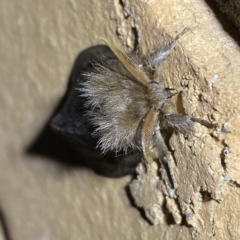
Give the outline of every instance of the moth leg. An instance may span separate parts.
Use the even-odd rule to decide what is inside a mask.
[[[209,122],[209,121],[198,118],[192,117],[188,115],[184,115],[177,113],[177,112],[174,105],[171,101],[166,101],[164,105],[161,110],[163,121],[161,121],[161,128],[165,128],[170,127],[174,129],[176,129],[183,133],[187,133],[190,132],[193,127],[195,121],[209,128],[215,128],[219,125]]]
[[[163,170],[161,169],[162,176],[167,180],[171,189],[171,191],[174,190],[176,190],[178,187],[176,179],[172,165],[170,153],[160,132],[160,128],[159,130],[158,139],[158,147],[157,149],[159,153],[159,157],[158,159],[163,167]],[[167,172],[166,170],[167,168]],[[170,195],[172,195],[171,193]]]
[[[165,128],[170,127],[178,130],[183,133],[187,133],[190,132],[193,127],[195,121],[209,128],[215,128],[219,125],[218,124],[212,123],[206,120],[205,120],[198,118],[191,117],[187,115],[183,115],[176,113],[175,114],[165,115],[164,116],[165,123],[163,120],[162,125],[162,127]]]
[[[189,28],[184,28],[182,32],[177,35],[174,39],[166,48],[167,49],[162,50],[158,52],[153,56],[151,64],[152,66],[152,68],[156,68],[157,66],[161,65],[168,56],[172,50],[175,46],[179,38],[184,35],[184,34],[190,30]]]
[[[161,163],[161,167],[160,171],[163,179],[168,187],[175,190],[177,189],[177,185],[176,180],[173,169],[171,164],[171,160],[169,152],[167,147],[161,134],[159,124],[159,112],[153,107],[152,107],[147,114],[144,120],[144,121],[141,133],[141,142],[144,159],[149,163],[155,160],[157,160]],[[170,196],[175,195],[170,193]]]
[[[215,128],[219,125],[217,124],[216,124],[209,122],[209,121],[198,118],[191,117],[191,119],[190,117],[191,121],[200,123],[201,124],[209,128]]]
[[[168,156],[164,157],[165,161],[167,161],[169,173],[170,173],[171,178],[174,189],[177,189],[178,187],[175,175],[173,169],[170,157],[169,158],[169,154],[168,152]]]

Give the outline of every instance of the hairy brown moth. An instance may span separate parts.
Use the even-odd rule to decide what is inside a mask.
[[[117,58],[106,59],[99,63],[95,64],[95,70],[89,73],[85,73],[86,81],[84,81],[79,89],[81,96],[86,98],[86,114],[95,128],[93,135],[99,138],[98,145],[104,153],[108,151],[123,152],[127,153],[129,148],[141,152],[144,159],[148,162],[155,160],[160,161],[162,178],[169,187],[176,189],[177,186],[171,165],[170,154],[168,149],[162,136],[161,131],[169,127],[184,132],[189,132],[195,122],[199,122],[209,127],[214,127],[215,125],[203,120],[186,115],[179,114],[171,100],[174,93],[172,89],[164,86],[163,81],[156,70],[158,66],[162,65],[176,44],[178,39],[188,30],[184,29],[165,49],[154,53],[150,58],[139,62],[139,58],[125,53],[107,41],[105,41]]]

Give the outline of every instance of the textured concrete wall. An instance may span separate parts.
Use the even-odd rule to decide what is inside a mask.
[[[13,1],[1,0],[0,5],[0,80],[0,135],[0,203],[9,234],[13,240],[54,239],[62,240],[95,239],[188,239],[196,238],[207,239],[240,239],[238,216],[240,209],[236,204],[239,200],[239,184],[240,180],[239,169],[239,88],[239,77],[240,53],[234,37],[223,21],[218,19],[211,8],[203,1],[162,0],[134,1],[63,0],[53,1]],[[177,179],[179,183],[179,212],[184,217],[189,209],[196,217],[186,225],[166,224],[150,225],[133,205],[125,189],[132,177],[109,179],[97,175],[90,170],[81,167],[69,168],[50,157],[29,154],[28,149],[40,133],[66,90],[67,82],[74,60],[78,53],[87,47],[100,43],[99,38],[103,36],[119,44],[118,38],[126,49],[131,50],[138,45],[146,53],[160,43],[167,41],[187,26],[192,30],[180,39],[179,46],[166,67],[167,75],[166,84],[181,88],[181,80],[187,82],[189,87],[181,96],[185,112],[204,118],[210,118],[219,123],[219,129],[209,135],[209,131],[202,127],[186,140],[182,135],[175,134],[170,142],[175,149]],[[193,158],[189,149],[195,149],[199,158]],[[229,133],[222,133],[222,124]],[[142,200],[135,199],[136,203]]]

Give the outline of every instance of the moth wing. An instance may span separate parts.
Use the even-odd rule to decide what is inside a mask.
[[[127,54],[123,52],[105,39],[102,39],[108,46],[120,61],[131,74],[137,81],[139,83],[144,86],[146,86],[151,82],[149,78],[141,68],[136,64],[133,61]]]

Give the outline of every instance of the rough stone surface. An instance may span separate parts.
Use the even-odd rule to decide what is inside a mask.
[[[206,2],[202,0],[171,1],[145,0],[100,1],[96,0],[42,1],[13,1],[1,0],[0,5],[0,62],[0,107],[1,111],[0,120],[0,201],[11,239],[71,240],[80,239],[203,239],[240,239],[240,234],[238,217],[240,210],[239,204],[240,160],[239,136],[240,88],[239,77],[240,53],[232,32],[227,31]],[[128,177],[117,179],[109,179],[96,175],[90,170],[81,167],[69,168],[50,157],[29,154],[28,149],[42,130],[65,92],[68,78],[75,58],[80,51],[92,45],[100,43],[100,37],[107,38],[128,50],[141,50],[145,55],[161,44],[167,43],[187,26],[192,29],[180,39],[177,46],[164,66],[166,85],[177,89],[180,93],[174,100],[180,112],[215,121],[220,125],[214,132],[196,123],[193,133],[185,137],[180,133],[174,133],[169,142],[174,159],[174,169],[179,187],[175,203],[168,201],[166,206],[172,214],[175,222],[159,221],[157,225],[150,225],[133,205],[126,187],[132,179]],[[142,199],[134,195],[136,203],[140,203]],[[177,225],[179,219],[184,219],[181,225]],[[156,170],[154,178],[158,178]],[[159,191],[156,187],[153,191]]]

